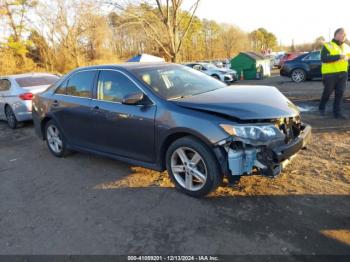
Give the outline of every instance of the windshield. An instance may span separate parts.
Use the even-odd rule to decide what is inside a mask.
[[[50,85],[57,81],[60,78],[54,75],[43,75],[41,76],[33,76],[23,77],[17,78],[15,79],[19,86],[23,88],[26,87],[41,86],[46,85]]]
[[[226,86],[225,84],[215,79],[189,67],[177,65],[171,65],[167,66],[163,66],[158,68],[145,68],[132,70],[133,74],[139,79],[149,86],[158,94],[162,97],[168,100],[182,98],[212,91]]]

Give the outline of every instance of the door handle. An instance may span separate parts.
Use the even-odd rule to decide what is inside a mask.
[[[96,105],[97,106],[92,107],[91,109],[93,114],[99,114],[101,112],[100,107]]]
[[[56,100],[54,100],[52,104],[52,106],[57,107],[59,106],[59,102]]]

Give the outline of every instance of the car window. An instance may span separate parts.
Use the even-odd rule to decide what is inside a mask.
[[[118,72],[109,70],[100,71],[98,82],[97,99],[106,101],[119,102],[121,103],[125,95],[136,93],[141,91],[130,79],[123,74]],[[143,81],[147,82],[149,80],[147,75],[143,76]]]
[[[203,69],[204,68],[200,65],[194,65],[193,68],[197,70],[202,71]]]
[[[1,79],[0,82],[0,91],[8,91],[10,89],[11,85],[10,81],[6,79]]]
[[[321,60],[321,56],[320,52],[314,52],[316,53],[312,53],[308,55],[303,59],[305,60]]]
[[[55,93],[58,94],[66,94],[66,89],[68,80],[64,80],[66,81],[62,82],[56,90]]]
[[[34,76],[20,77],[15,79],[15,80],[20,87],[30,87],[37,86],[50,85],[56,82],[59,78],[58,76],[52,75],[46,75],[44,76]]]
[[[69,78],[66,90],[66,94],[68,95],[81,97],[90,98],[93,84],[93,81],[96,73],[95,69],[91,71],[84,71],[75,73],[71,78]]]

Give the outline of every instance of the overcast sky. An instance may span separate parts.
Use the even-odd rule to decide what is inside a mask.
[[[322,35],[328,40],[330,30],[332,35],[336,28],[341,27],[345,27],[350,33],[350,0],[288,0],[290,1],[283,0],[202,0],[196,15],[202,18],[212,19],[220,22],[234,24],[246,31],[251,31],[260,27],[263,27],[274,33],[283,44],[291,44],[293,38],[296,43],[310,42]],[[193,0],[186,0],[186,4],[193,3]]]

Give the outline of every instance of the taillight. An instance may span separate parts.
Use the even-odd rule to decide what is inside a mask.
[[[32,100],[34,96],[32,93],[24,93],[19,95],[20,99],[25,100]]]
[[[34,97],[35,96],[31,93],[22,93],[24,94],[20,94],[19,97],[20,99],[25,100],[32,100]]]

